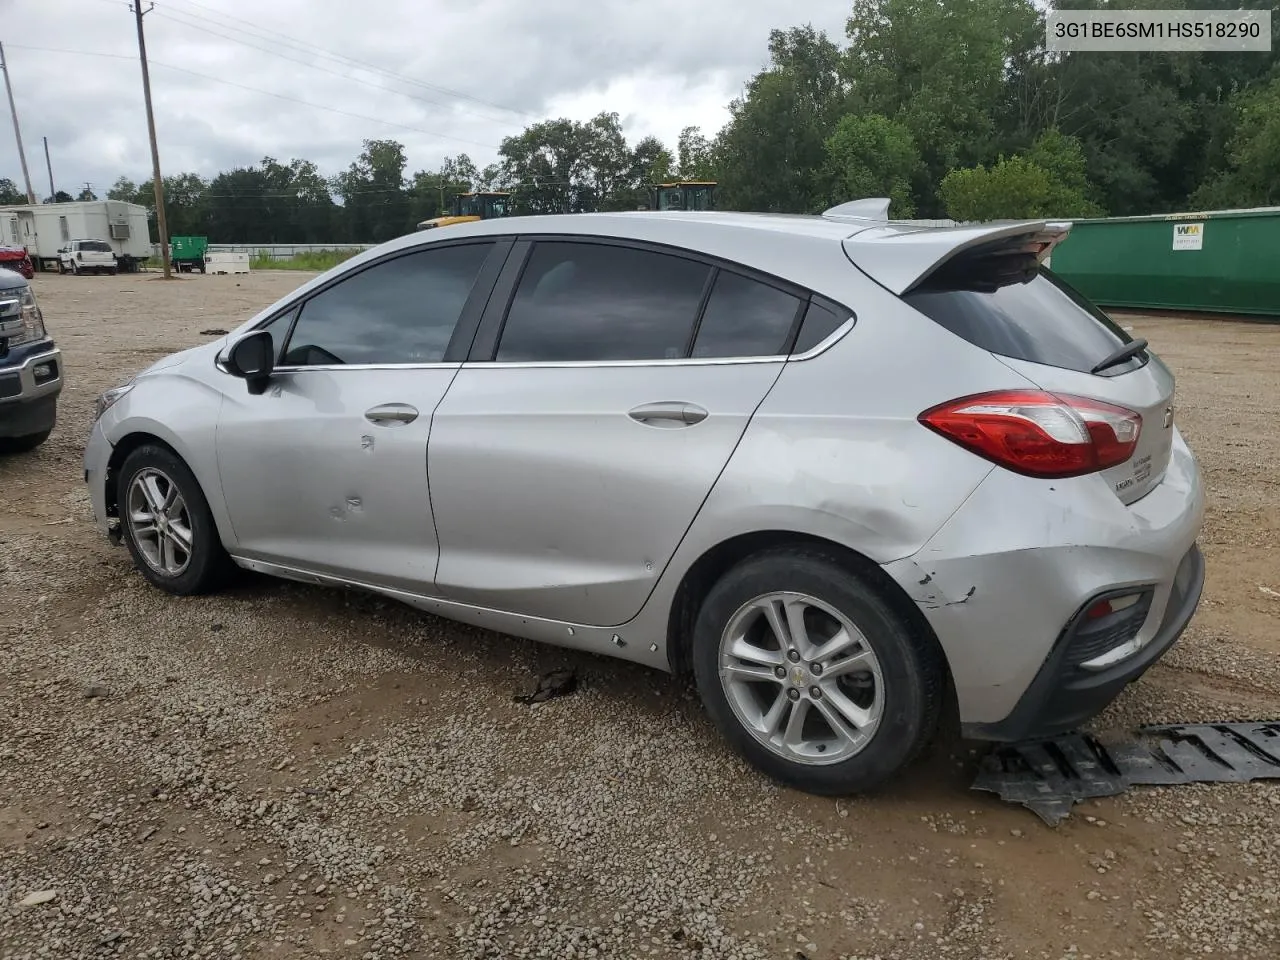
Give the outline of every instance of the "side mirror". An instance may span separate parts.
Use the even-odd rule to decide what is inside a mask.
[[[230,349],[226,356],[225,365],[229,373],[246,380],[250,394],[262,394],[274,368],[275,347],[271,333],[265,330],[258,330],[247,334],[238,340]]]

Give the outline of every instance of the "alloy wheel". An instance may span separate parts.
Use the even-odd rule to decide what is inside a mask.
[[[737,719],[765,748],[790,761],[807,764],[835,764],[860,752],[872,740],[884,711],[884,686],[880,663],[866,637],[844,614],[815,597],[793,592],[776,592],[754,598],[738,609],[722,633],[719,649],[719,675],[724,692]]]
[[[191,520],[187,504],[178,487],[168,475],[156,468],[149,467],[140,471],[130,483],[127,498],[127,519],[134,542],[145,561],[155,571],[167,577],[179,577],[190,563],[194,547]]]

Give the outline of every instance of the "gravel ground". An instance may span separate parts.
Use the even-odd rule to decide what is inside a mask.
[[[973,756],[963,745],[942,745],[880,796],[835,802],[776,788],[749,770],[722,747],[687,687],[639,667],[463,628],[369,597],[253,578],[220,597],[176,601],[150,588],[92,527],[80,470],[93,396],[162,355],[200,341],[202,329],[229,328],[310,275],[269,271],[245,277],[40,277],[34,284],[66,359],[68,383],[55,436],[37,452],[0,461],[0,957],[553,957],[896,958],[1151,958],[1280,956],[1280,784],[1155,788],[1081,805],[1058,829],[968,788]],[[1202,462],[1210,492],[1207,595],[1198,617],[1169,657],[1123,695],[1098,726],[1280,716],[1280,568],[1274,556],[1280,519],[1280,441],[1271,408],[1280,392],[1280,327],[1220,321],[1127,316],[1179,374],[1179,419]],[[574,695],[531,707],[512,701],[545,669],[575,666],[583,681]]]

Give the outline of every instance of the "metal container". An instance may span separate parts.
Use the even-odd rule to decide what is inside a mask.
[[[1280,318],[1280,207],[1262,208],[1074,221],[1069,236],[1052,251],[1051,269],[1096,303],[1106,307],[1217,312]]]

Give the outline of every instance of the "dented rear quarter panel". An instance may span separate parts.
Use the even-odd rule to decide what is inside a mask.
[[[1096,474],[1047,482],[999,469],[992,471],[960,508],[918,552],[884,567],[917,603],[933,627],[948,657],[964,722],[994,722],[1006,717],[1037,673],[1069,619],[1098,591],[1133,585],[1155,585],[1151,610],[1137,638],[1144,643],[1155,635],[1166,610],[1176,567],[1195,541],[1203,520],[1205,499],[1197,462],[1180,434],[1175,434],[1169,465],[1162,482],[1134,504],[1122,504],[1105,478]]]
[[[1024,378],[984,352],[940,336],[937,326],[869,282],[845,291],[844,301],[860,304],[855,325],[840,340],[816,356],[789,362],[756,413],[691,531],[691,539],[710,540],[732,530],[797,529],[831,538],[882,564],[916,552],[994,467],[918,423],[917,415],[937,403],[983,389],[1027,386]]]
[[[649,605],[666,613],[680,579],[695,561],[714,546],[741,534],[770,531],[800,533],[837,542],[882,565],[914,554],[934,535],[994,468],[992,464],[964,450],[918,423],[917,415],[937,403],[982,390],[1028,386],[1024,377],[984,352],[952,336],[851,269],[846,289],[825,291],[836,300],[859,305],[856,323],[841,339],[816,356],[788,362],[760,407],[677,551]]]

